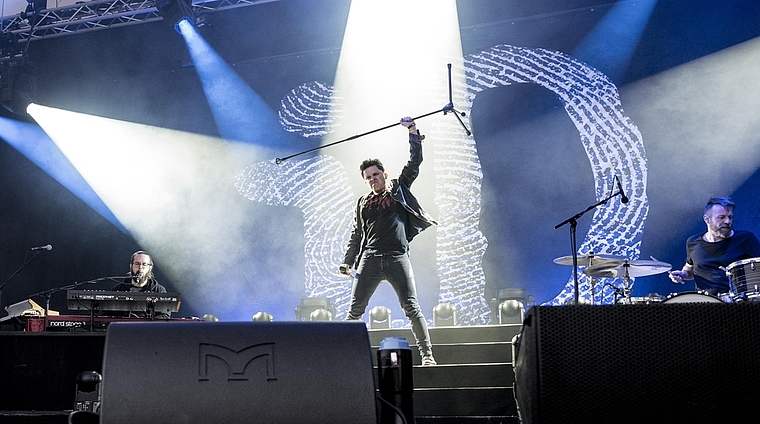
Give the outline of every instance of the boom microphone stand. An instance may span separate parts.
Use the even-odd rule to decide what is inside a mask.
[[[416,120],[422,118],[442,112],[446,115],[450,112],[452,112],[466,132],[469,137],[472,134],[461,119],[460,115],[463,117],[467,115],[463,112],[460,112],[455,109],[453,104],[452,97],[451,64],[447,64],[448,70],[448,85],[449,103],[439,110],[434,111],[412,118],[412,120]],[[276,158],[275,161],[278,165],[285,161],[294,157],[309,153],[313,151],[329,147],[349,141],[393,127],[401,123],[395,123],[383,127],[356,135],[321,146],[313,148],[294,154],[281,158]]]
[[[618,191],[612,194],[600,201],[588,207],[582,212],[578,213],[558,224],[554,228],[555,230],[569,223],[570,225],[570,234],[572,249],[573,268],[574,288],[574,304],[579,305],[579,291],[578,268],[578,259],[576,234],[577,220],[590,210],[604,204],[609,200],[619,195],[624,199],[623,203],[627,203],[627,198],[621,188],[619,187]]]
[[[20,268],[19,268],[9,277],[1,284],[0,285],[0,310],[2,307],[2,291],[6,284],[14,277],[33,259],[39,254],[41,250],[37,250],[34,255],[33,255],[29,258],[24,260],[24,261]]]
[[[103,277],[92,280],[80,282],[75,282],[71,284],[64,286],[54,288],[31,295],[30,297],[41,297],[45,299],[45,319],[43,328],[47,329],[49,320],[50,300],[53,294],[64,291],[74,289],[82,285],[89,284],[95,284],[107,280],[120,281],[118,280],[126,277],[117,276],[119,277]],[[94,319],[94,308],[90,308],[90,331],[92,331]]]

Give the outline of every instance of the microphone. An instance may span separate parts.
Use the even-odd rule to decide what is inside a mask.
[[[133,278],[137,281],[139,282],[142,277],[142,272],[140,271],[138,271],[137,274],[135,274]]]
[[[621,195],[621,202],[625,204],[626,203],[628,203],[629,199],[625,194],[623,190],[621,182],[617,175],[616,174],[615,179],[616,179],[618,188]]]
[[[52,245],[49,244],[44,246],[39,246],[30,248],[30,251],[34,251],[45,250],[49,251],[52,250]]]

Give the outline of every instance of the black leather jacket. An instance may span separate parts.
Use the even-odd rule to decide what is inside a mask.
[[[417,133],[410,133],[409,137],[410,149],[410,159],[404,167],[399,177],[391,180],[391,198],[403,206],[409,213],[409,219],[406,223],[405,228],[408,242],[425,229],[438,223],[420,206],[418,201],[410,191],[410,187],[419,174],[419,167],[423,159],[422,152],[422,143],[423,137]],[[354,223],[343,263],[356,266],[365,246],[366,234],[366,229],[362,222],[361,209],[368,192],[357,200],[354,216]]]

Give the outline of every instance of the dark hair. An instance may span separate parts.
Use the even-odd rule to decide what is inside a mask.
[[[366,159],[361,163],[360,167],[360,171],[363,177],[363,175],[364,171],[368,168],[372,166],[376,166],[379,170],[385,172],[384,167],[382,163],[379,159]]]
[[[711,210],[713,206],[719,205],[731,210],[732,211],[734,210],[736,205],[730,198],[726,197],[711,197],[708,201],[705,207],[704,212],[705,215]]]

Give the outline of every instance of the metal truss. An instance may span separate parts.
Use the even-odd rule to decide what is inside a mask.
[[[41,10],[33,14],[24,12],[2,19],[2,39],[0,60],[21,55],[25,44],[31,41],[47,38],[69,35],[81,32],[117,27],[154,21],[162,19],[155,6],[155,0],[94,0],[73,5]],[[196,17],[214,11],[261,4],[280,0],[202,0],[193,2],[192,6]]]

